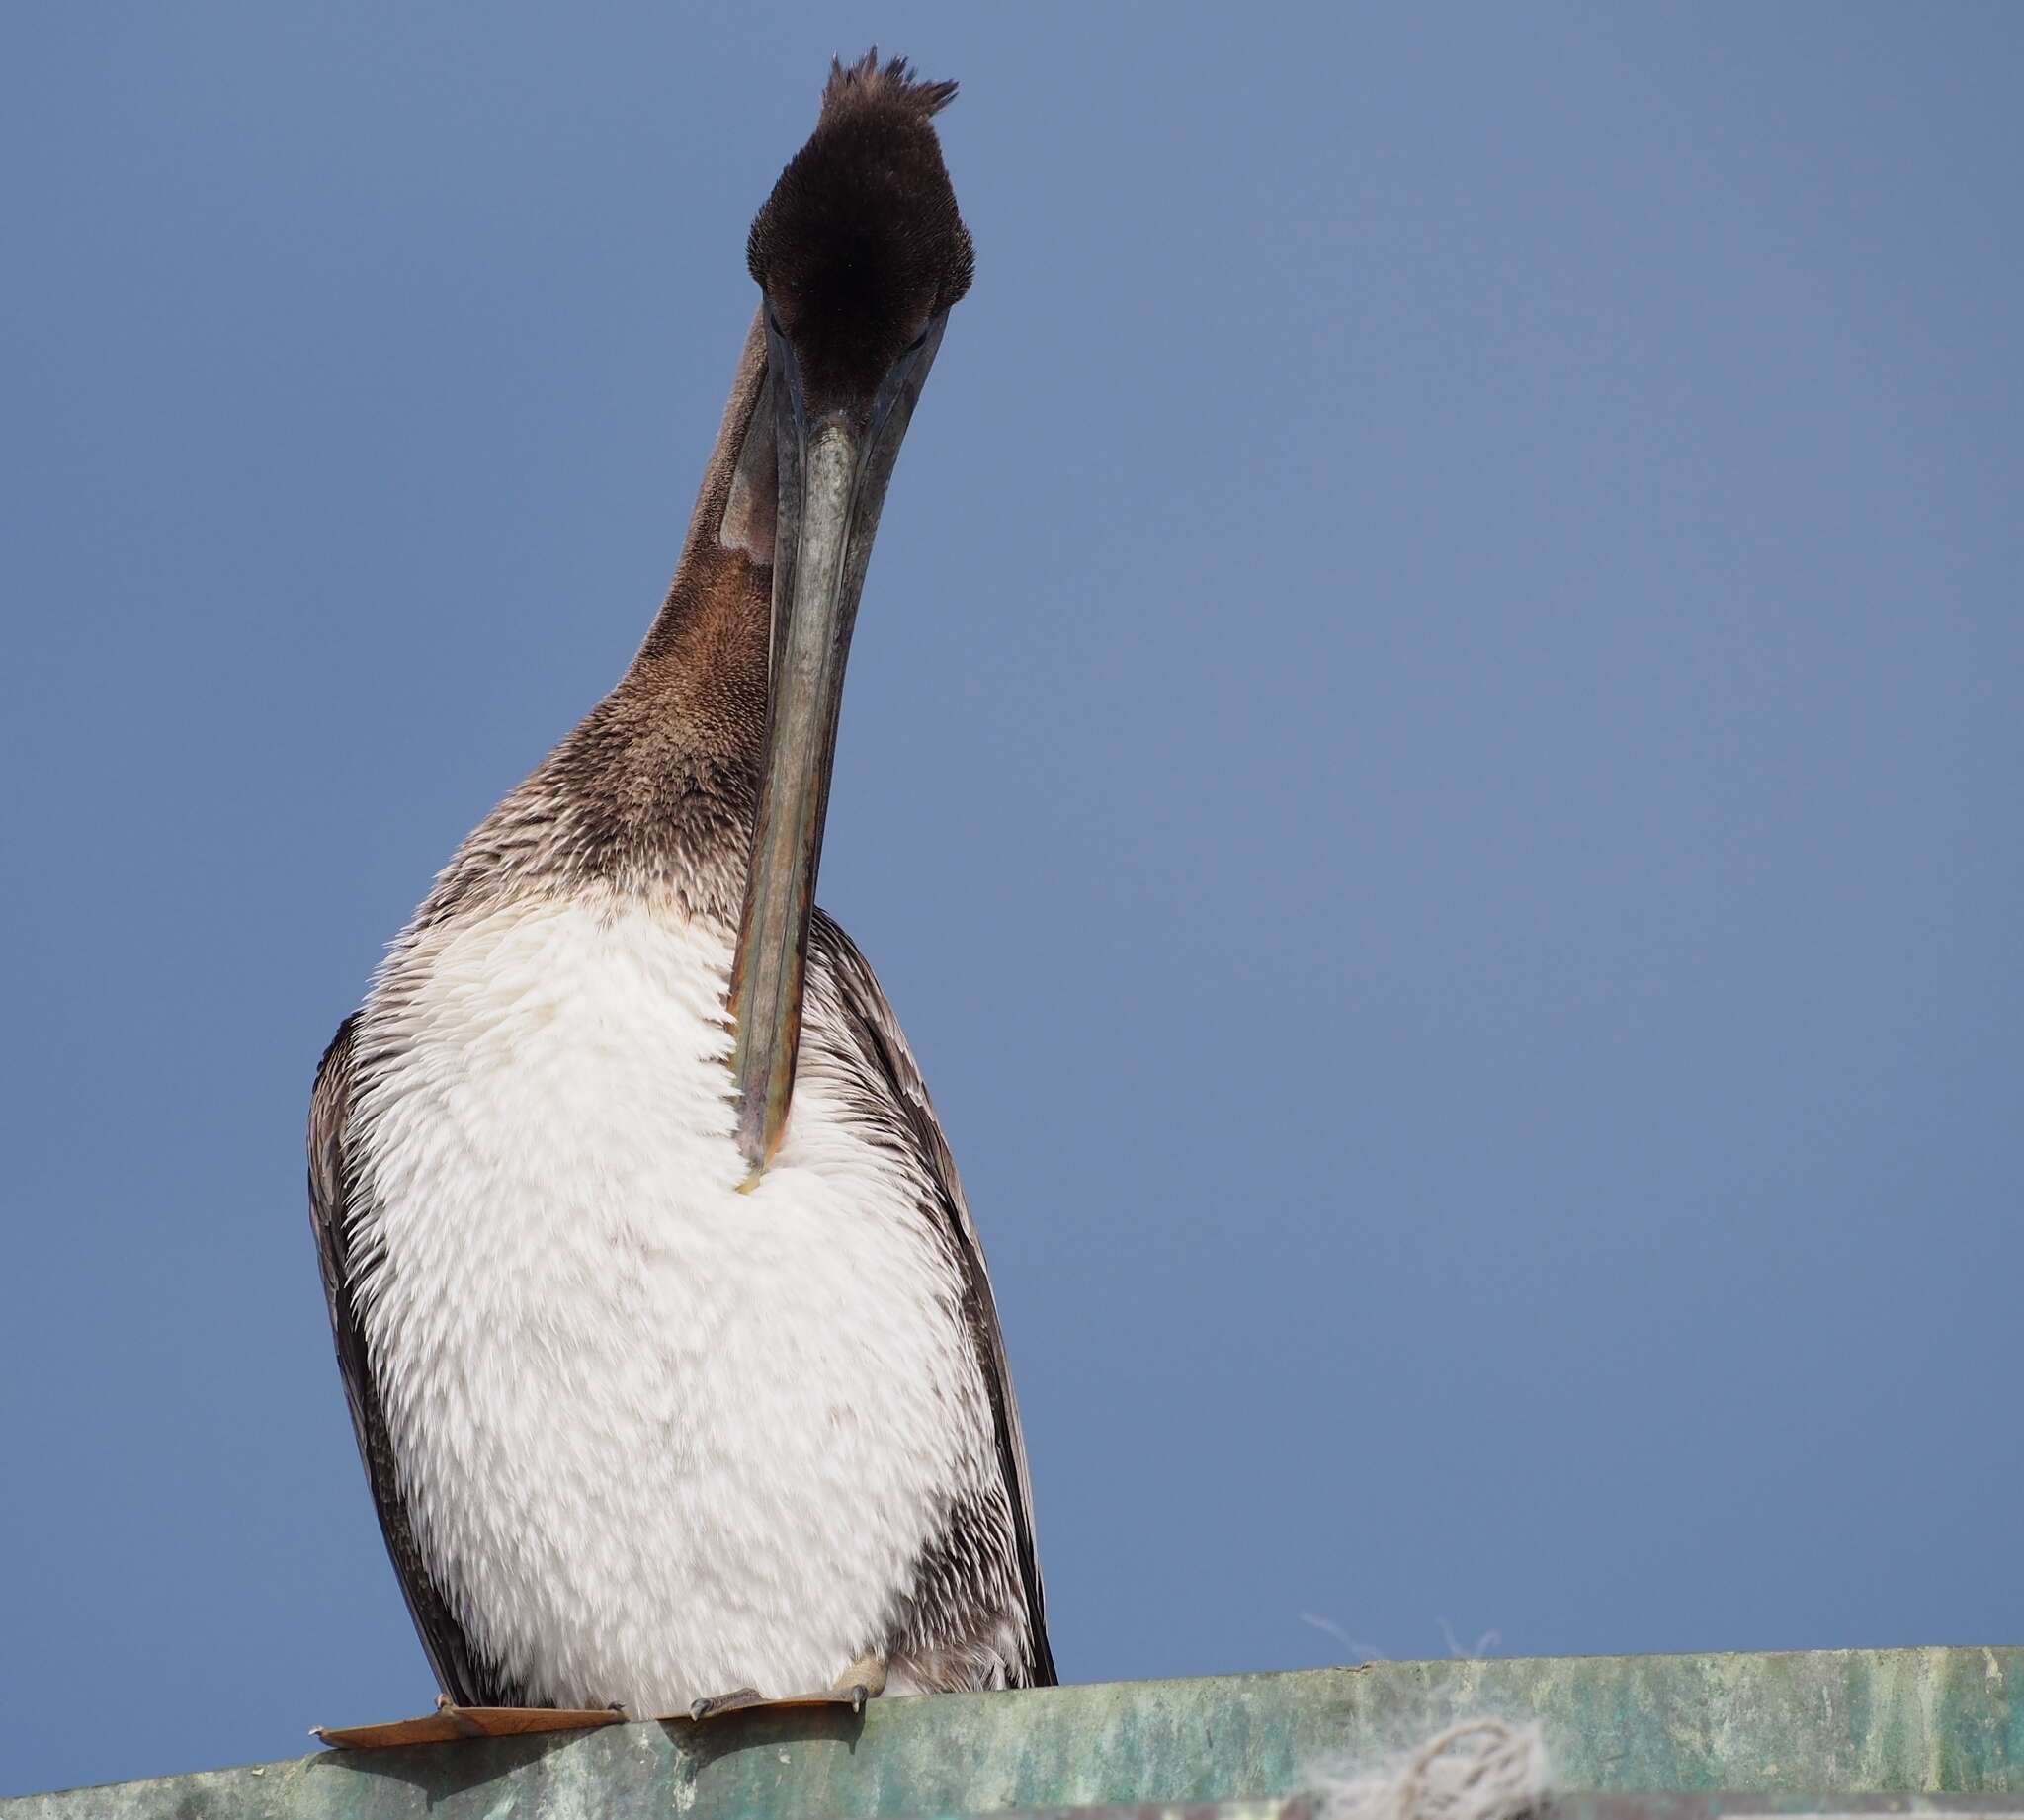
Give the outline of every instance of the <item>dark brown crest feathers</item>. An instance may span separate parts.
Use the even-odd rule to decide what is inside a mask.
[[[822,94],[822,111],[825,116],[832,110],[857,105],[886,106],[905,110],[925,119],[939,113],[958,93],[958,83],[952,80],[929,82],[916,77],[907,59],[896,55],[881,66],[875,46],[851,66],[832,58],[831,71]]]
[[[920,82],[902,57],[880,63],[874,51],[853,64],[832,63],[815,131],[786,167],[750,229],[748,267],[800,361],[811,402],[869,397],[902,350],[967,292],[974,257],[947,173],[932,118],[956,94],[955,82]]]

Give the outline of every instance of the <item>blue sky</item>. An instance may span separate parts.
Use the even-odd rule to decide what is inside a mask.
[[[319,6],[10,6],[0,27],[9,660],[4,669],[6,1320],[0,1326],[1,1791],[294,1754],[308,1727],[419,1710],[433,1692],[379,1541],[339,1396],[302,1208],[300,1123],[318,1051],[453,844],[617,678],[666,584],[751,304],[743,229],[809,124],[827,57],[875,42],[964,83],[943,137],[979,256],[896,475],[856,636],[823,888],[882,974],[932,1084],[990,1250],[1031,1441],[1057,1659],[1076,1680],[1444,1653],[1448,1632],[1520,1654],[2011,1641],[2024,1637],[2017,1401],[2024,1213],[2024,15],[2008,7],[1066,9]]]

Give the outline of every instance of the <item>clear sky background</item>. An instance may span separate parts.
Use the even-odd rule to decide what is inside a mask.
[[[879,968],[931,1081],[990,1250],[1030,1435],[1056,1653],[1069,1679],[1169,1676],[1490,1647],[1522,1654],[2024,1641],[2024,9],[1995,6],[1277,8],[247,5],[8,5],[1,23],[6,654],[0,684],[5,1239],[0,1335],[0,1791],[295,1754],[309,1724],[397,1717],[433,1696],[377,1532],[341,1401],[303,1210],[301,1124],[318,1052],[453,844],[619,676],[665,587],[751,307],[744,227],[811,122],[828,56],[877,43],[964,83],[943,140],[979,255],[896,475],[859,625],[823,873],[824,897]]]

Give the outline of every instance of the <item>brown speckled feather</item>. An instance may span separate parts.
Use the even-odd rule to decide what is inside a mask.
[[[964,1313],[992,1409],[1005,1506],[952,1513],[950,1530],[923,1561],[901,1629],[899,1651],[915,1660],[920,1679],[957,1689],[976,1684],[959,1676],[937,1678],[921,1659],[954,1640],[960,1613],[987,1613],[1015,1600],[1024,1634],[1022,1660],[1010,1666],[1009,1686],[1055,1686],[1035,1536],[1033,1498],[1023,1433],[983,1249],[925,1084],[891,1008],[869,965],[847,934],[818,907],[811,927],[810,963],[817,1017],[825,1025],[835,1016],[834,1047],[858,1063],[858,1109],[868,1121],[889,1124],[923,1186],[922,1215],[938,1231],[964,1285]],[[1017,1585],[1000,1588],[1009,1540]]]
[[[358,1017],[346,1019],[322,1057],[312,1094],[308,1131],[308,1183],[310,1215],[345,1394],[384,1538],[412,1617],[441,1689],[462,1706],[522,1704],[518,1693],[477,1657],[429,1573],[410,1527],[362,1332],[354,1311],[347,1229],[354,1180],[344,1149],[354,1071],[353,1036]]]

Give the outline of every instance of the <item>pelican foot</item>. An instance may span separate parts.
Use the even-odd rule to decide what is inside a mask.
[[[848,1666],[828,1690],[779,1697],[768,1697],[748,1686],[720,1696],[695,1699],[690,1708],[690,1716],[698,1722],[736,1712],[761,1707],[786,1709],[845,1705],[856,1715],[862,1715],[869,1700],[883,1693],[887,1681],[887,1664],[885,1656],[870,1652]]]
[[[690,1714],[695,1721],[701,1721],[769,1702],[756,1689],[745,1687],[719,1696],[700,1697],[691,1703]]]
[[[882,1694],[886,1684],[888,1665],[884,1655],[869,1651],[848,1667],[833,1686],[832,1693],[848,1697],[854,1713],[861,1716],[869,1699]]]

